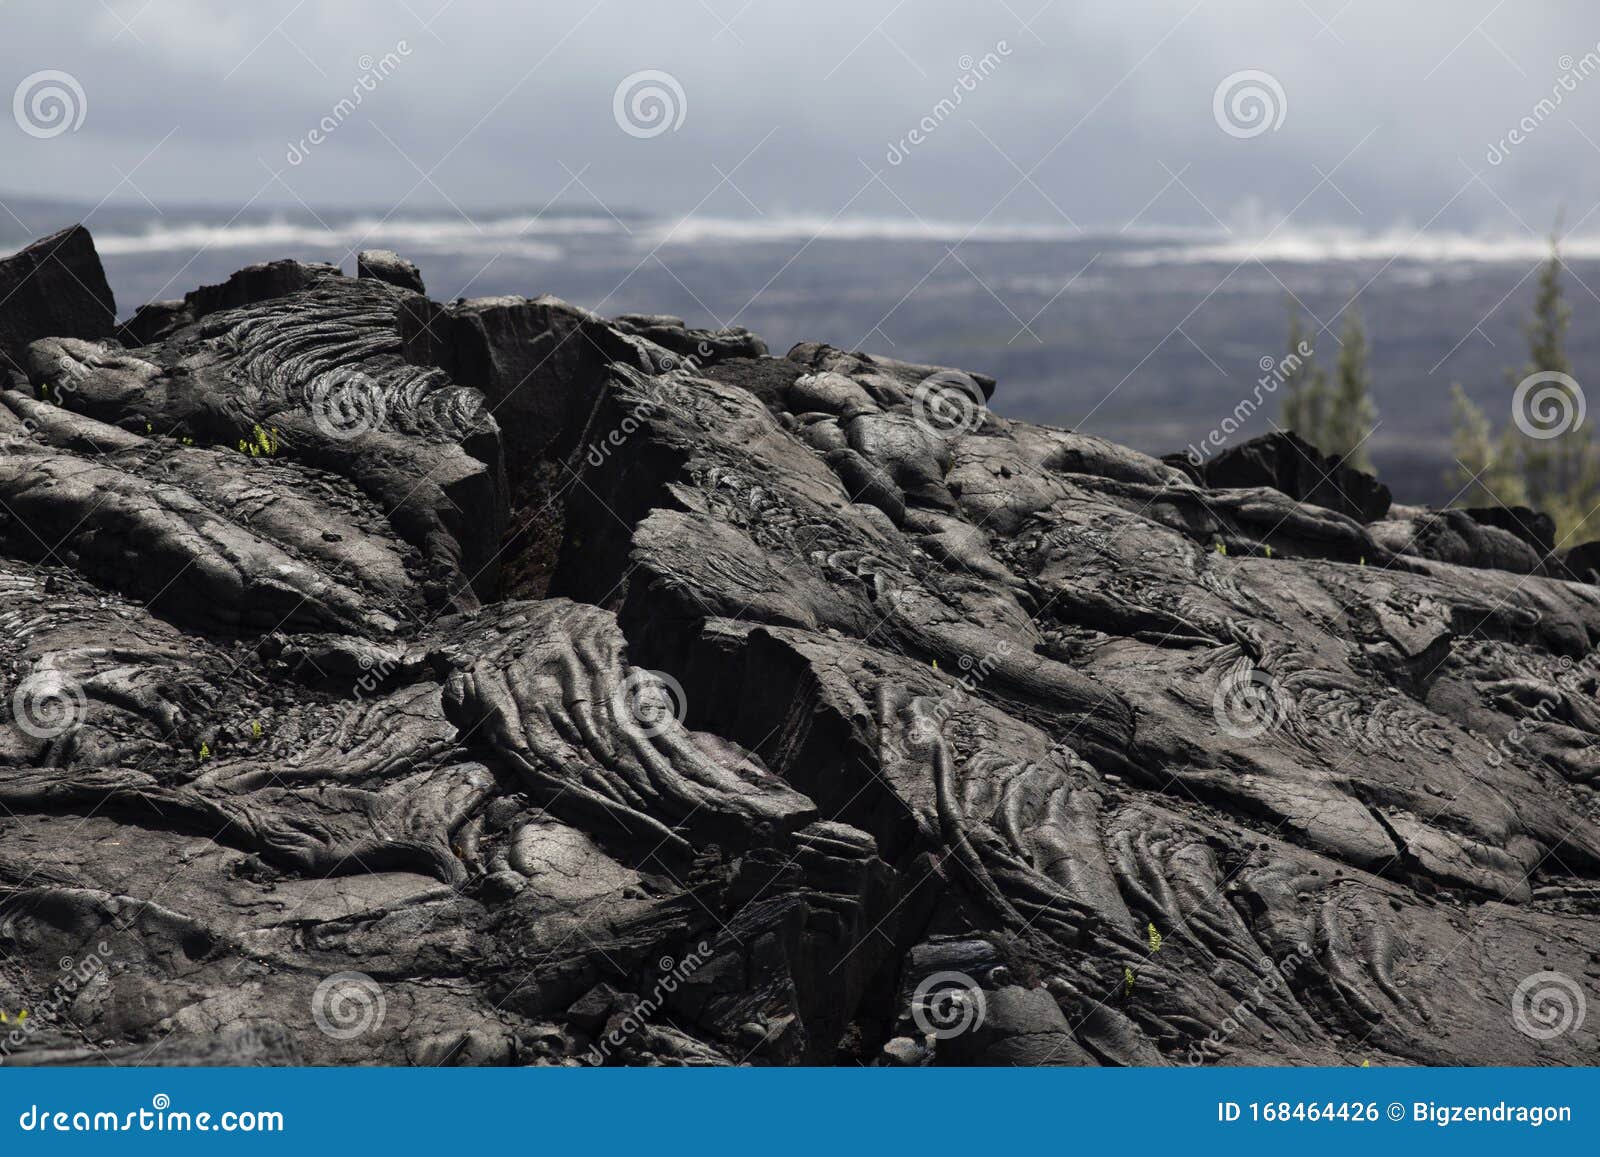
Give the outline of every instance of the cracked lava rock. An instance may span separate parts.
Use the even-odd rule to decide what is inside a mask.
[[[1285,434],[1256,440],[1199,467],[990,411],[991,378],[805,343],[778,358],[746,330],[699,331],[670,316],[600,317],[551,297],[429,301],[416,266],[388,251],[362,254],[356,275],[287,260],[253,268],[117,323],[91,238],[80,226],[0,263],[0,1010],[3,1064],[1594,1064],[1600,1049],[1580,1006],[1600,986],[1599,698],[1600,596],[1585,547],[1558,557],[1538,515],[1394,506],[1386,489]],[[1552,985],[1580,1007],[1553,1033]]]

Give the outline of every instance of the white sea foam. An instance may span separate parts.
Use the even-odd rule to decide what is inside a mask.
[[[1542,236],[1417,230],[1401,225],[1377,233],[1327,228],[1281,228],[1268,235],[1167,227],[1082,231],[1066,223],[1015,223],[792,214],[759,218],[700,216],[629,223],[605,216],[500,216],[471,221],[459,216],[383,220],[373,215],[324,223],[277,218],[223,224],[196,222],[162,223],[137,232],[96,234],[98,250],[109,256],[236,249],[294,250],[388,246],[407,251],[510,256],[550,262],[564,256],[558,239],[581,245],[583,237],[620,239],[641,247],[780,244],[794,246],[813,241],[961,244],[1008,243],[1068,243],[1104,250],[1106,261],[1141,267],[1260,261],[1304,264],[1396,261],[1435,265],[1535,261],[1548,253],[1548,241]],[[1561,251],[1572,260],[1600,260],[1599,235],[1564,238]]]
[[[1432,231],[1398,227],[1375,233],[1330,229],[1282,229],[1265,236],[1231,236],[1200,243],[1157,244],[1119,253],[1114,259],[1126,265],[1150,266],[1209,263],[1234,264],[1251,261],[1312,264],[1391,261],[1444,264],[1538,261],[1549,254],[1549,240],[1543,236]],[[1600,259],[1600,235],[1563,238],[1560,249],[1567,259],[1587,260]]]
[[[911,218],[837,217],[798,214],[755,218],[740,218],[699,216],[657,223],[647,236],[651,244],[690,245],[713,243],[795,243],[813,239],[830,241],[934,242],[948,244],[960,242],[1079,241],[1089,235],[1067,223],[1045,224],[920,220]]]
[[[622,226],[608,218],[570,217],[545,218],[509,217],[472,222],[459,217],[452,219],[385,219],[364,217],[325,224],[281,219],[223,224],[200,223],[160,224],[135,233],[97,233],[96,247],[103,256],[142,255],[203,250],[337,248],[388,246],[422,252],[445,250],[466,255],[499,254],[537,260],[556,260],[564,251],[548,239],[575,235],[621,233]]]

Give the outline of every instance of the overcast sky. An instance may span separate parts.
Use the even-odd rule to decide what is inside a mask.
[[[1546,229],[1564,204],[1568,226],[1600,233],[1600,74],[1574,79],[1600,39],[1600,9],[1590,0],[1520,4],[1480,0],[1177,0],[1139,4],[1123,0],[561,0],[252,0],[0,0],[0,92],[23,99],[0,124],[0,192],[141,203],[287,204],[536,209],[550,202],[672,214],[862,216],[1059,223],[1089,228],[1182,224],[1333,223],[1373,230],[1422,226],[1507,232]],[[648,70],[665,74],[670,123],[663,127],[614,104],[623,78]],[[49,78],[75,106],[67,131],[17,86],[46,69],[68,74],[81,90]],[[1248,70],[1266,105],[1215,101],[1223,79]],[[325,117],[336,126],[319,145],[306,142]],[[1534,126],[1520,144],[1504,144],[1524,117]],[[389,76],[370,79],[390,53]],[[336,107],[360,90],[360,108]],[[1536,108],[1559,91],[1559,108]]]

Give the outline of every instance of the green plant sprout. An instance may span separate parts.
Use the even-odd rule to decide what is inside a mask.
[[[275,455],[281,447],[279,432],[275,428],[268,430],[258,423],[253,425],[253,433],[249,439],[240,439],[237,445],[240,453],[247,453],[252,457]]]

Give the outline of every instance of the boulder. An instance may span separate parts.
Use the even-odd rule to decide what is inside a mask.
[[[403,301],[398,317],[404,354],[413,364],[438,367],[456,381],[482,390],[505,428],[508,459],[518,471],[543,457],[562,457],[571,452],[605,382],[611,364],[618,361],[644,369],[654,368],[648,358],[600,317],[553,297],[529,298],[506,296],[463,300],[447,307],[423,298]]]
[[[426,292],[420,271],[414,263],[389,250],[371,249],[361,251],[357,258],[357,278],[373,278],[421,295]]]
[[[203,286],[186,295],[184,301],[190,315],[197,320],[220,310],[238,308],[291,295],[314,285],[325,278],[342,276],[337,268],[323,263],[307,263],[287,259],[243,267],[219,285]]]
[[[1468,517],[1484,526],[1493,527],[1511,534],[1543,555],[1547,555],[1554,549],[1555,524],[1550,515],[1522,506],[1463,507]]]
[[[150,302],[138,308],[133,316],[119,327],[117,335],[122,343],[132,349],[155,343],[184,326],[192,323],[197,319],[188,302],[182,299]]]
[[[1562,561],[1567,571],[1577,580],[1593,583],[1600,583],[1600,542],[1586,542],[1573,547],[1562,556]]]
[[[37,241],[9,257],[0,258],[0,364],[18,370],[25,369],[27,348],[32,341],[46,337],[111,338],[115,332],[115,303],[89,231],[79,224]]]
[[[1367,524],[1383,518],[1392,502],[1389,489],[1370,474],[1345,466],[1338,457],[1324,454],[1293,432],[1272,432],[1221,452],[1198,468],[1207,486],[1222,488],[1268,486],[1287,494],[1293,499],[1334,510]]]

